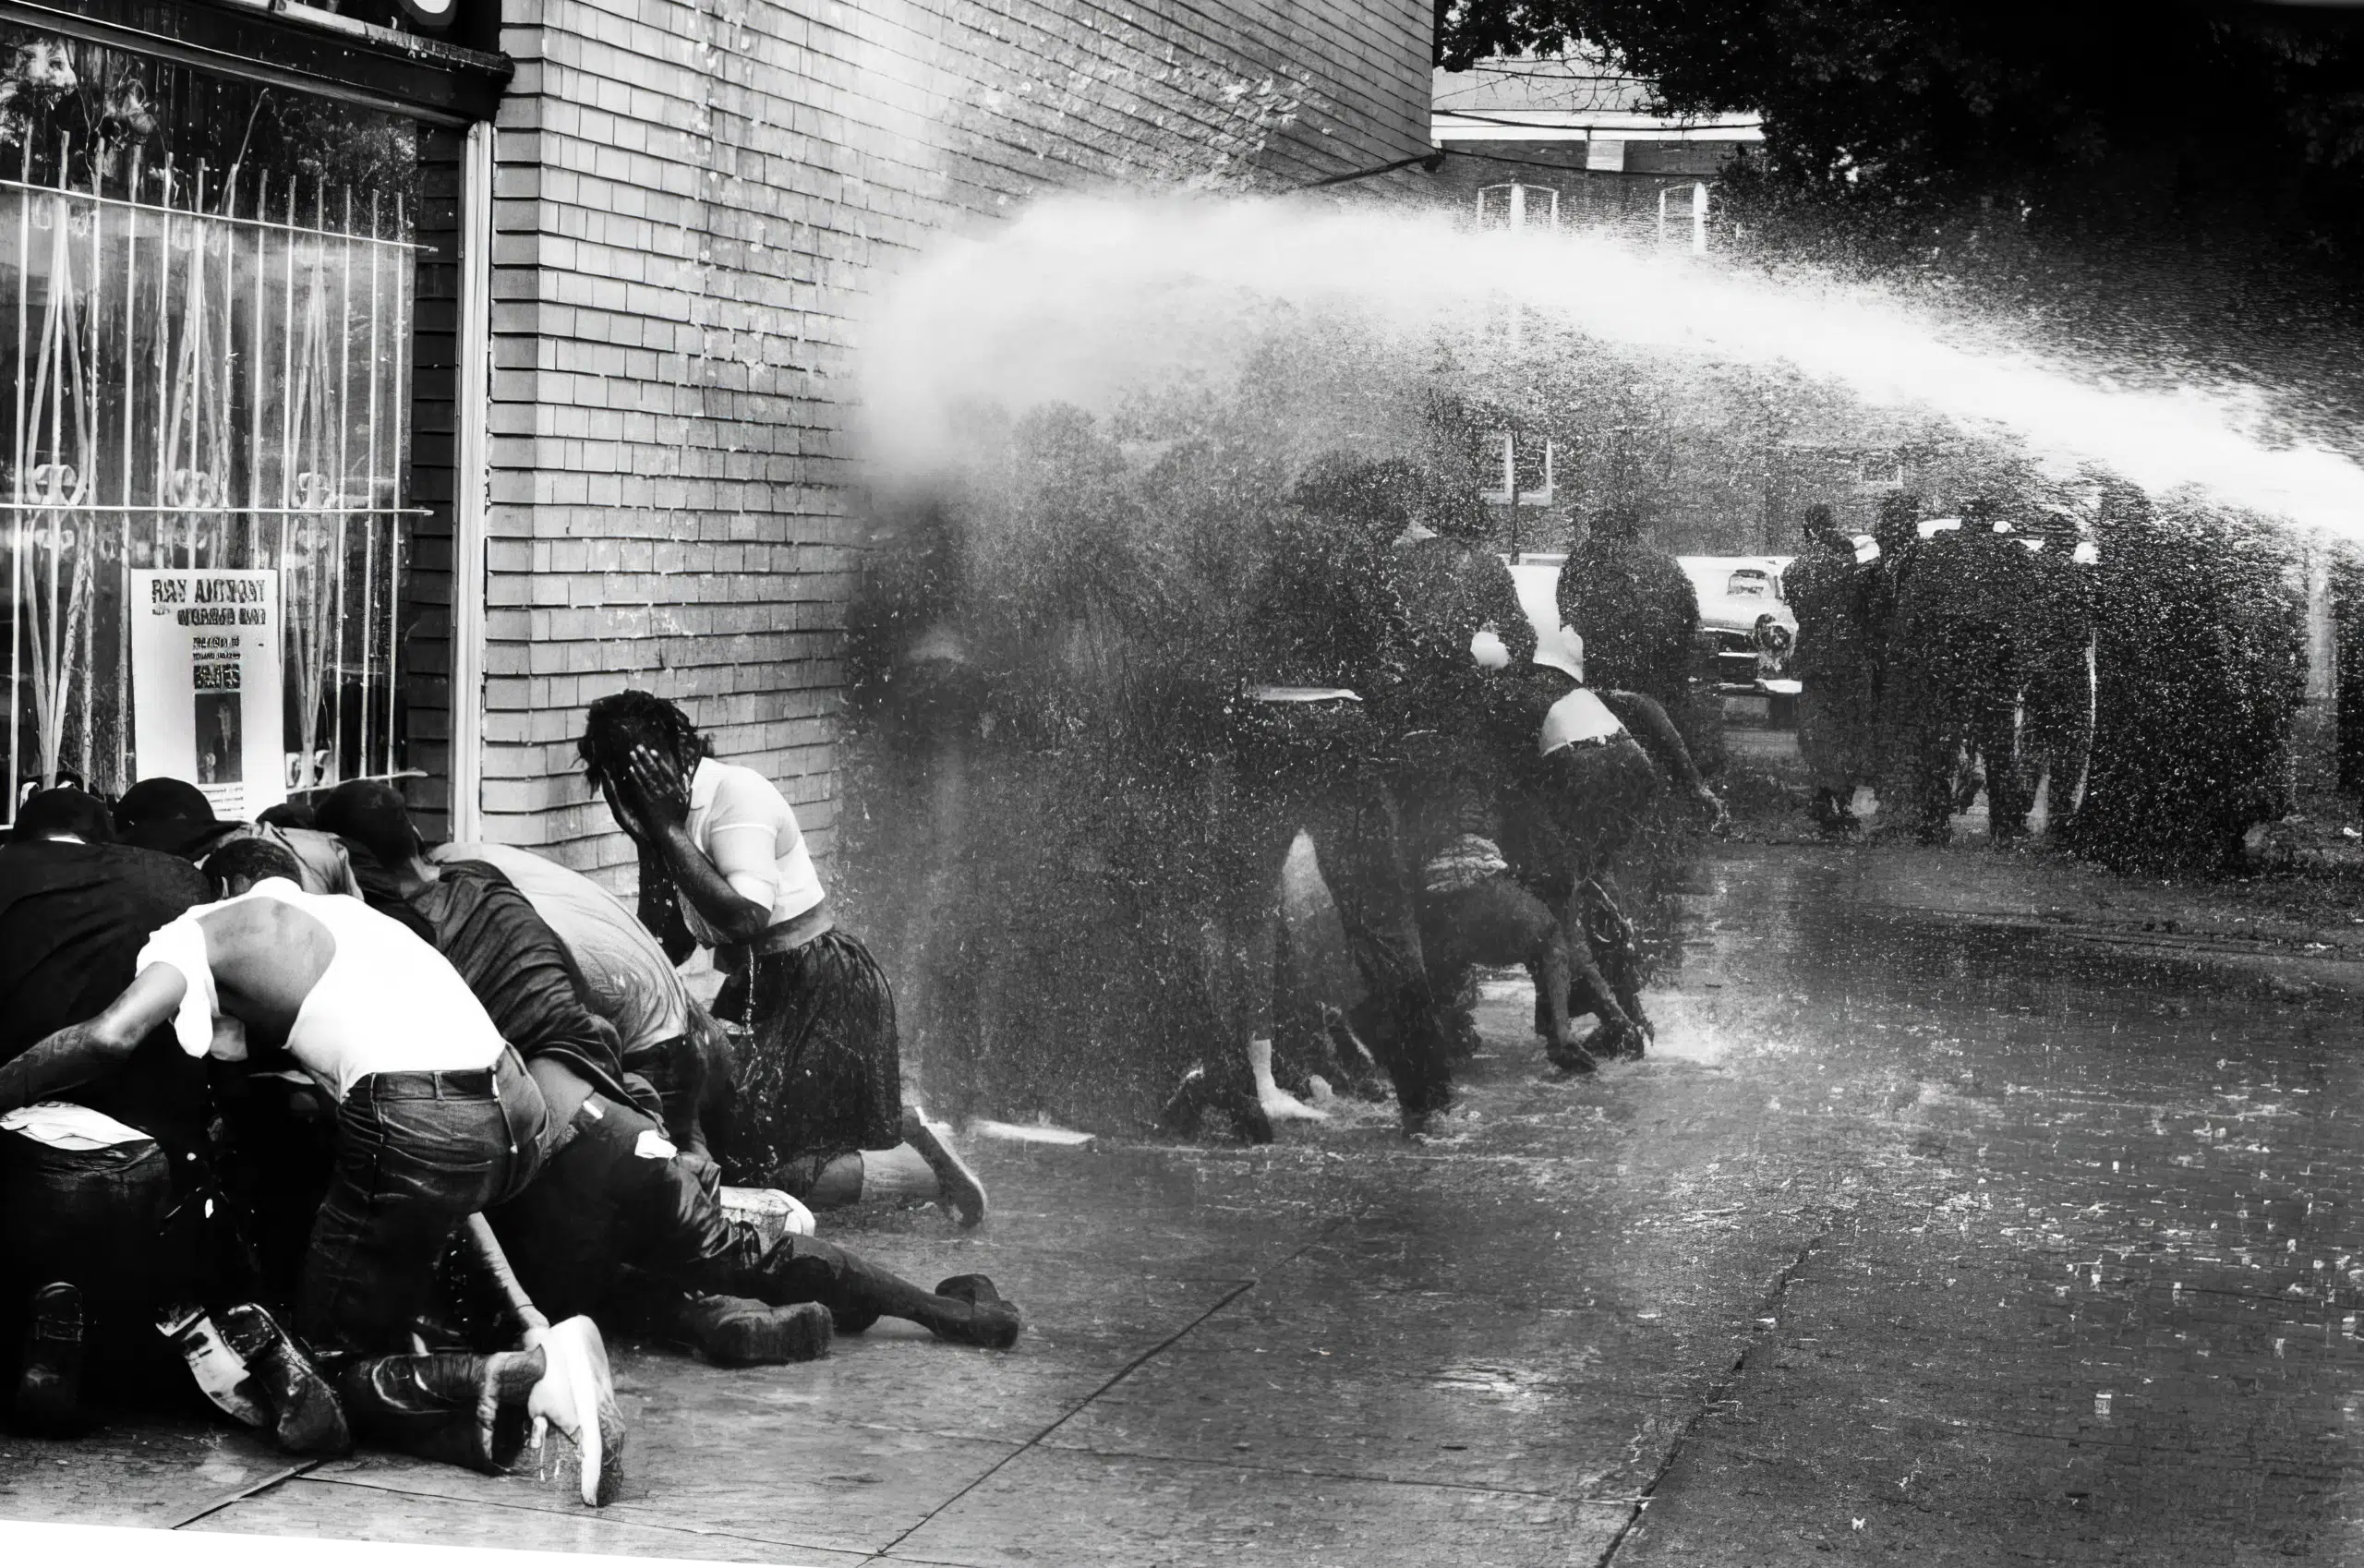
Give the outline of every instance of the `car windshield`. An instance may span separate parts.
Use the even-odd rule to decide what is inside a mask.
[[[1727,596],[1736,597],[1771,597],[1771,585],[1769,575],[1760,571],[1743,570],[1731,573],[1727,585]]]

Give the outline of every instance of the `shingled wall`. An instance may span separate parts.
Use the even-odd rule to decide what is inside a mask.
[[[852,466],[842,433],[861,304],[935,233],[990,221],[1046,188],[1217,180],[1286,185],[1426,151],[1430,9],[1407,0],[1212,0],[1139,6],[1053,0],[790,6],[762,0],[511,0],[501,43],[519,68],[498,123],[484,832],[615,875],[630,851],[575,772],[571,745],[585,702],[633,683],[683,701],[726,753],[778,778],[825,853],[835,812],[831,729],[841,680],[838,642],[852,563],[843,544]],[[436,767],[436,702],[414,697],[418,759]]]

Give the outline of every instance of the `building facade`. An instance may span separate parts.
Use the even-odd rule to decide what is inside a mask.
[[[1431,139],[1450,153],[1438,180],[1440,198],[1457,201],[1487,223],[1617,230],[1637,239],[1691,245],[1699,229],[1694,215],[1712,223],[1714,181],[1731,160],[1762,139],[1761,120],[1752,114],[1679,117],[1657,111],[1651,83],[1622,73],[1610,64],[1575,54],[1490,60],[1459,72],[1433,72]]]
[[[359,776],[398,776],[437,829],[545,848],[595,871],[623,853],[572,758],[583,704],[633,683],[681,701],[730,752],[780,778],[826,851],[836,797],[832,740],[858,467],[845,431],[865,304],[934,235],[989,225],[1044,190],[1162,185],[1295,186],[1427,151],[1430,13],[1399,0],[1236,0],[1110,7],[1077,0],[897,0],[792,6],[766,0],[347,0],[338,10],[224,0],[0,0],[0,42],[12,52],[0,132],[0,311],[24,360],[10,436],[11,777],[23,786],[64,774],[110,792],[141,773],[133,573],[189,567],[270,573],[278,602],[286,777],[247,781],[247,804]],[[199,742],[203,767],[230,741]]]

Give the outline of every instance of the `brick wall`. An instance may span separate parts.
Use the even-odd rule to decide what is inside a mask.
[[[842,546],[852,472],[840,430],[860,303],[935,233],[991,220],[1046,188],[1167,182],[1291,183],[1426,151],[1430,9],[1411,0],[894,0],[793,8],[764,0],[510,0],[501,42],[519,72],[501,112],[493,277],[493,384],[484,804],[488,837],[545,846],[585,869],[618,868],[629,851],[574,771],[571,742],[588,699],[632,683],[682,700],[724,751],[778,779],[826,853],[834,811],[831,741],[850,560]]]

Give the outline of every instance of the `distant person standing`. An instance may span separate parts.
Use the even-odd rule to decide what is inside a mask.
[[[2023,834],[2026,805],[2020,794],[2016,720],[2029,665],[2030,639],[2025,618],[2038,593],[2034,563],[1992,501],[1983,499],[1965,504],[1961,526],[1924,545],[1899,601],[1896,641],[1912,661],[1900,694],[1904,714],[1905,818],[1924,843],[1943,843],[1948,836],[1964,754],[1984,765],[1991,838],[1999,843]]]
[[[1640,692],[1676,715],[1686,712],[1700,617],[1695,589],[1672,555],[1646,542],[1639,510],[1617,505],[1597,514],[1587,537],[1568,555],[1559,575],[1556,597],[1561,620],[1583,640],[1589,685]]]
[[[1874,525],[1875,556],[1857,598],[1861,641],[1865,653],[1872,715],[1868,761],[1875,776],[1883,827],[1894,826],[1905,816],[1903,802],[1911,791],[1912,721],[1907,694],[1919,666],[1916,652],[1900,638],[1899,608],[1924,546],[1918,528],[1924,505],[1917,495],[1900,491],[1882,498]]]
[[[2036,527],[2044,548],[2032,559],[2037,593],[2028,613],[2030,658],[2021,727],[2022,798],[2032,811],[2039,790],[2044,792],[2050,831],[2066,832],[2072,819],[2092,745],[2094,717],[2093,568],[2076,558],[2081,540],[2074,518],[2050,512]]]
[[[1815,789],[1811,811],[1815,825],[1827,833],[1847,833],[1858,826],[1851,804],[1857,786],[1875,781],[1875,663],[1867,639],[1863,600],[1875,568],[1857,563],[1853,542],[1835,525],[1828,506],[1809,507],[1803,521],[1803,551],[1784,573],[1784,587],[1799,625],[1790,669],[1802,686],[1797,700],[1799,746]]]

